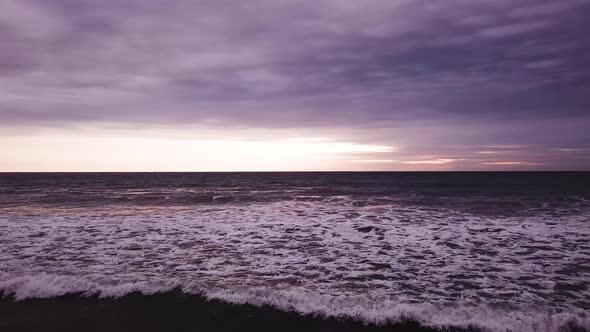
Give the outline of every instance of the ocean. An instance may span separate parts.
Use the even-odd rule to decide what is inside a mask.
[[[0,173],[0,290],[4,295],[0,318],[22,302],[45,303],[73,296],[115,301],[130,296],[158,301],[157,294],[194,295],[222,303],[261,306],[305,316],[345,319],[377,327],[410,320],[428,328],[452,327],[488,331],[590,331],[590,172],[322,172],[281,173]]]

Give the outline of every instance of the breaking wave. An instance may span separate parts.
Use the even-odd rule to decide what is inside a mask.
[[[418,175],[390,174],[244,174],[100,175],[38,175],[7,175],[0,193],[0,291],[17,299],[57,296],[74,293],[116,298],[135,292],[150,294],[179,289],[184,292],[236,303],[248,303],[321,316],[347,317],[380,324],[411,318],[431,327],[476,327],[488,331],[547,331],[590,330],[590,193],[577,174],[422,174]]]
[[[137,292],[148,295],[180,289],[185,293],[204,296],[210,299],[216,299],[238,304],[269,305],[282,310],[291,311],[323,317],[345,317],[379,325],[414,320],[427,327],[440,328],[450,327],[467,328],[474,328],[486,331],[556,332],[590,330],[590,317],[587,311],[581,310],[562,311],[514,310],[477,306],[468,303],[451,306],[443,306],[426,303],[401,303],[384,299],[377,300],[362,295],[352,296],[336,296],[306,292],[302,290],[283,291],[260,288],[244,289],[206,289],[197,283],[181,284],[175,281],[158,284],[140,281],[105,285],[88,278],[42,274],[12,278],[0,274],[0,288],[5,296],[12,296],[18,300],[33,298],[48,298],[70,294],[97,295],[101,297],[120,297]]]

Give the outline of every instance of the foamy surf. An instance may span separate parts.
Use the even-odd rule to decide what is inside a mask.
[[[84,179],[65,179],[51,184],[52,188],[71,181],[58,200],[46,200],[53,193],[43,181],[25,186],[14,181],[14,189],[0,205],[0,289],[17,299],[50,298],[72,293],[106,297],[126,297],[130,293],[156,294],[179,288],[182,292],[235,303],[250,303],[324,317],[347,317],[367,323],[386,324],[409,319],[431,327],[476,327],[490,331],[558,331],[582,327],[588,330],[590,263],[590,208],[587,189],[572,181],[569,192],[538,183],[538,177],[521,176],[505,185],[495,185],[501,175],[467,175],[469,184],[461,184],[462,175],[451,175],[451,184],[438,183],[440,175],[402,175],[402,181],[390,174],[332,175],[328,182],[324,175],[232,175],[230,180],[220,175],[200,175],[207,178],[206,192],[215,192],[218,202],[184,201],[160,204],[162,193],[189,191],[200,195],[199,184],[179,183],[178,175],[162,175],[152,185],[144,175],[121,179],[112,174],[89,183]],[[230,191],[246,200],[225,199]],[[482,181],[473,197],[473,179]],[[61,198],[80,195],[71,204]],[[552,183],[564,181],[559,173]],[[135,197],[130,204],[125,196]]]
[[[301,289],[297,290],[281,291],[259,288],[207,289],[195,282],[183,285],[177,282],[155,284],[147,282],[123,282],[115,284],[104,285],[91,278],[83,278],[44,274],[33,276],[11,277],[3,273],[0,277],[0,291],[5,295],[20,300],[35,298],[49,298],[72,294],[80,294],[84,296],[93,296],[118,298],[133,293],[149,295],[180,289],[185,293],[204,296],[210,299],[216,299],[238,304],[250,304],[258,306],[269,305],[281,310],[322,317],[350,318],[379,325],[399,323],[409,320],[416,321],[426,327],[439,328],[473,328],[484,331],[497,332],[503,331],[542,332],[561,332],[573,330],[590,330],[590,316],[586,310],[558,311],[552,310],[544,311],[532,308],[528,310],[494,308],[483,306],[476,306],[471,303],[458,303],[452,306],[444,306],[427,303],[406,303],[383,299],[377,299],[364,296],[334,296],[307,292]]]

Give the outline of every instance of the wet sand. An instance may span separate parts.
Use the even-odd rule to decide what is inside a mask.
[[[278,310],[268,306],[238,305],[216,300],[208,300],[202,296],[184,294],[178,290],[165,293],[149,295],[135,293],[119,298],[99,298],[95,296],[68,295],[46,299],[31,299],[16,301],[10,297],[0,298],[0,331],[10,332],[15,331],[107,331],[111,332],[124,331],[190,331],[194,332],[203,331],[318,331],[384,331],[431,332],[440,330],[424,327],[414,321],[409,321],[393,324],[377,326],[349,319],[323,318]],[[468,331],[464,329],[448,329],[444,331]]]

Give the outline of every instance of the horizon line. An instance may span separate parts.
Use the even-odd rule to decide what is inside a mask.
[[[49,173],[60,174],[77,174],[100,173],[186,173],[502,173],[539,173],[562,172],[578,173],[581,172],[590,172],[590,170],[279,170],[268,170],[254,171],[250,170],[238,171],[149,171],[144,170],[140,171],[0,171],[0,174],[45,174]]]

